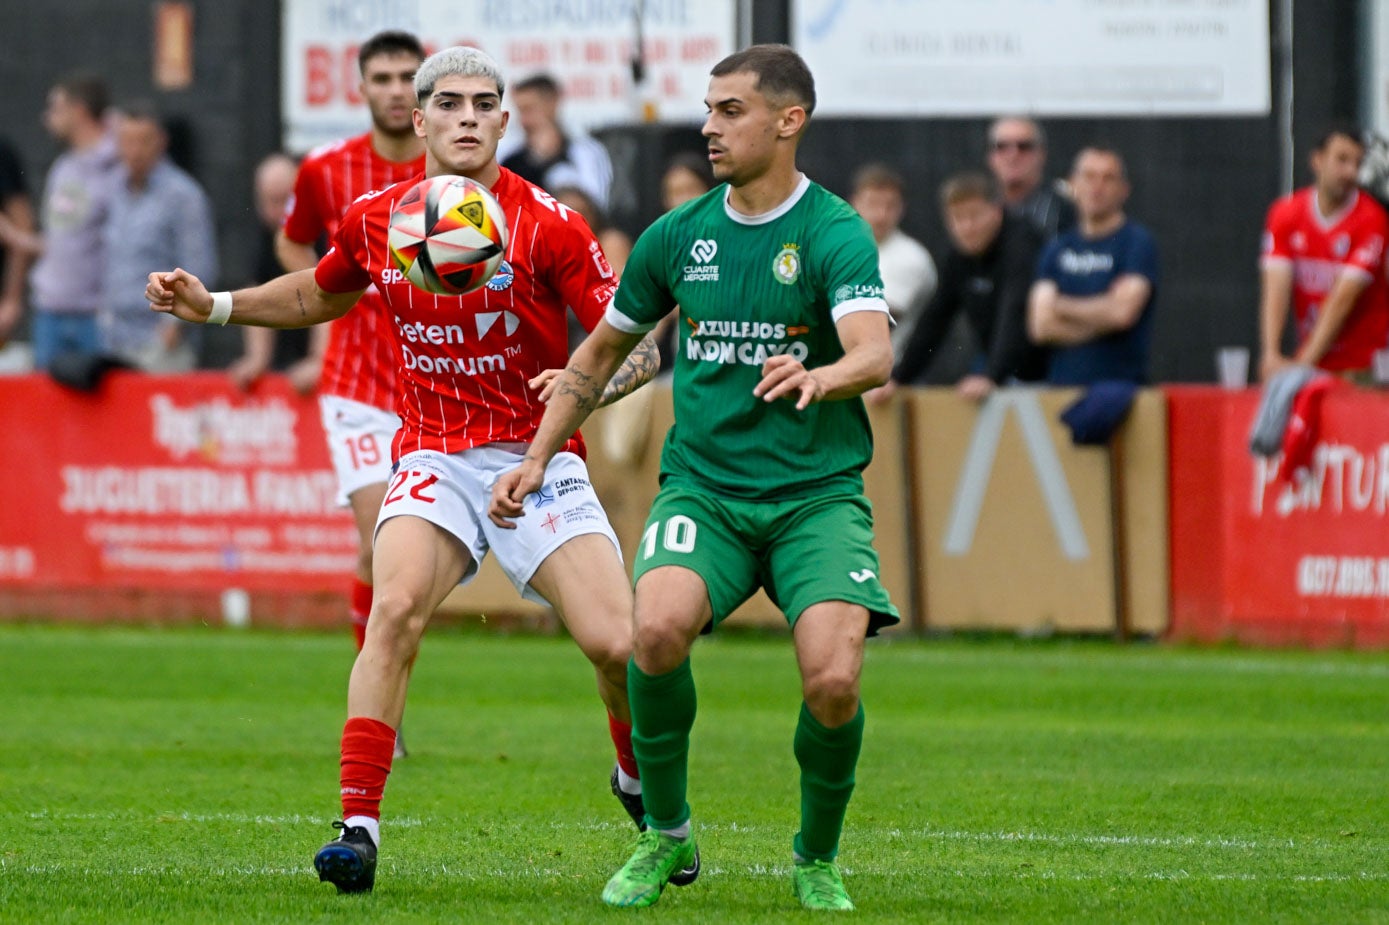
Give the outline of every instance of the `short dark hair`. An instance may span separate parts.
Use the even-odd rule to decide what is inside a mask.
[[[869,162],[859,167],[854,173],[851,179],[851,194],[856,194],[865,189],[890,189],[901,195],[905,195],[905,181],[900,173],[888,165],[880,162]]]
[[[765,96],[779,102],[789,99],[804,109],[807,116],[812,115],[816,102],[816,96],[813,75],[801,56],[787,44],[757,44],[729,55],[715,65],[710,73],[716,77],[742,72],[752,72],[757,78],[756,89]]]
[[[379,55],[410,54],[422,62],[426,57],[426,52],[420,40],[413,34],[400,30],[386,30],[377,33],[365,41],[358,50],[358,60],[359,72],[364,74],[367,61]]]
[[[1121,178],[1128,180],[1127,167],[1125,159],[1121,152],[1113,145],[1104,141],[1094,141],[1080,146],[1072,162],[1072,172],[1085,154],[1094,153],[1113,157],[1119,165]]]
[[[966,200],[979,199],[995,204],[999,199],[997,185],[991,176],[979,171],[970,170],[956,173],[947,178],[941,185],[939,192],[940,205],[943,210]]]
[[[514,93],[526,91],[535,91],[553,97],[559,97],[561,92],[559,83],[551,74],[542,72],[531,76],[516,83],[512,88]]]
[[[567,184],[555,188],[551,192],[555,199],[567,205],[566,200],[577,202],[577,206],[568,206],[580,214],[595,233],[609,229],[609,221],[604,210],[587,191],[577,185]]]
[[[116,108],[126,119],[151,122],[162,130],[168,131],[162,114],[151,100],[144,98],[138,98],[122,102]]]
[[[75,102],[83,106],[93,118],[102,118],[109,106],[110,99],[108,88],[104,79],[94,74],[82,72],[70,74],[57,81],[54,86]]]
[[[1337,119],[1326,124],[1322,129],[1313,146],[1313,151],[1323,151],[1329,144],[1334,137],[1344,137],[1350,140],[1363,149],[1365,145],[1363,131],[1354,123],[1345,119]]]
[[[996,130],[1001,122],[1016,122],[1025,123],[1030,127],[1039,148],[1047,150],[1047,138],[1045,130],[1039,121],[1030,115],[1018,113],[1001,115],[991,122],[987,133],[989,142],[993,143]]]
[[[706,190],[711,189],[715,186],[715,181],[707,154],[700,153],[693,151],[679,151],[672,155],[666,163],[662,176],[669,174],[672,170],[679,169],[686,170],[695,175],[702,181]]]

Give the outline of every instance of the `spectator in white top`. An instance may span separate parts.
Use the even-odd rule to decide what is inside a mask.
[[[552,76],[542,73],[521,81],[511,88],[511,100],[525,139],[522,147],[503,159],[502,165],[553,194],[563,186],[579,187],[602,210],[608,209],[613,170],[608,153],[600,142],[586,135],[566,132],[559,119],[560,87]]]
[[[901,231],[900,224],[905,211],[904,183],[900,174],[884,164],[868,163],[856,170],[851,183],[850,204],[869,225],[878,248],[880,269],[884,286],[884,295],[896,324],[892,337],[894,348],[900,351],[922,309],[934,294],[938,280],[937,268],[929,252],[922,244]]]

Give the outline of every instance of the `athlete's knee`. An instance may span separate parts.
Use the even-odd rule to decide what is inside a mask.
[[[667,672],[677,667],[688,657],[692,640],[685,628],[676,621],[658,618],[644,619],[638,618],[633,641],[633,653],[639,667],[648,674],[658,674]]]
[[[860,692],[859,673],[853,666],[830,664],[807,672],[802,683],[803,697],[813,716],[824,725],[831,727],[839,726],[852,719],[858,709]]]
[[[375,587],[372,609],[368,622],[368,638],[376,637],[378,642],[398,651],[404,658],[412,658],[430,616],[425,593],[422,589],[414,589],[388,585]]]
[[[603,675],[610,683],[625,687],[627,668],[632,652],[632,641],[629,628],[620,632],[615,632],[585,647],[585,654],[597,671]]]

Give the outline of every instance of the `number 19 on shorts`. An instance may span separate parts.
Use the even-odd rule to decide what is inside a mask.
[[[695,547],[697,528],[696,523],[685,515],[675,515],[663,522],[658,521],[651,524],[643,534],[641,551],[643,559],[649,559],[656,554],[658,540],[665,550],[676,553],[691,553]]]

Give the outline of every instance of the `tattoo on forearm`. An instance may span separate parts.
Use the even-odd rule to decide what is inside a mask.
[[[609,404],[630,393],[653,378],[659,370],[660,365],[658,348],[653,338],[648,334],[637,345],[612,377],[601,397],[600,406]]]
[[[296,297],[299,307],[301,315],[301,318],[307,317],[308,311],[304,301],[303,294],[301,290],[296,289]]]
[[[559,395],[572,397],[580,411],[586,415],[599,406],[602,391],[592,376],[586,374],[571,364],[566,368],[566,372],[574,381],[573,386],[561,380],[559,387]]]

